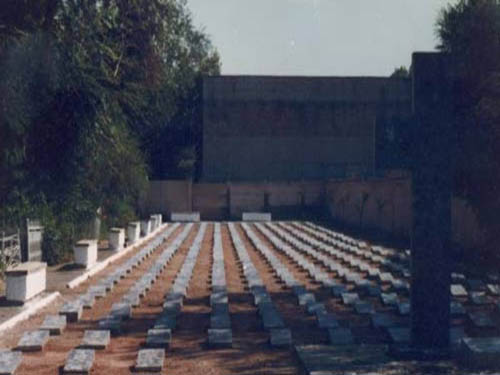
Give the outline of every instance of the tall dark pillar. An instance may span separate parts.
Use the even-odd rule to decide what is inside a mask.
[[[450,283],[451,263],[450,246],[451,224],[451,182],[452,170],[451,155],[452,143],[450,73],[447,55],[436,53],[414,53],[412,65],[413,75],[413,111],[415,122],[415,153],[413,171],[413,220],[411,270],[411,347],[417,353],[428,355],[435,353],[445,353],[449,345],[450,305]]]

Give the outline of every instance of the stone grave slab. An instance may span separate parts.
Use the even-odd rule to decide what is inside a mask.
[[[10,375],[15,373],[16,370],[22,361],[22,353],[18,351],[12,351],[8,350],[0,349],[0,374]]]
[[[171,329],[159,329],[153,328],[155,329],[149,329],[147,335],[146,342],[146,346],[153,348],[169,348],[172,338]]]
[[[356,293],[350,293],[344,292],[346,293],[342,293],[341,296],[342,300],[345,305],[352,305],[360,300],[359,295]]]
[[[375,310],[373,306],[370,302],[366,301],[362,301],[360,300],[354,303],[354,308],[357,314],[371,314],[375,313]]]
[[[106,296],[106,288],[105,286],[97,285],[98,286],[93,286],[89,288],[88,293],[93,294],[96,299],[103,298]]]
[[[176,222],[199,222],[200,220],[200,213],[198,212],[172,212],[171,215],[171,221]]]
[[[129,303],[125,303],[119,302],[121,303],[117,303],[113,304],[111,310],[110,315],[116,318],[127,319],[131,318],[131,306]]]
[[[50,332],[46,330],[38,330],[34,331],[29,331],[24,333],[19,341],[17,345],[17,350],[25,352],[41,351],[49,339],[50,335]]]
[[[95,302],[95,296],[89,293],[86,293],[79,298],[81,304],[83,308],[88,309],[92,308]]]
[[[374,297],[379,297],[382,292],[380,286],[371,284],[367,286],[365,288],[368,295]]]
[[[66,302],[59,311],[60,316],[61,315],[65,315],[67,322],[77,322],[80,318],[82,314],[83,307],[80,301],[79,300],[75,300],[75,301]]]
[[[466,337],[465,331],[464,331],[463,327],[452,327],[454,328],[450,328],[450,345],[455,346],[459,346],[462,340],[462,339]]]
[[[176,327],[176,315],[174,314],[166,313],[162,313],[159,317],[155,322],[154,328],[159,329],[170,329],[173,331]]]
[[[482,280],[476,279],[468,279],[466,282],[468,289],[472,291],[482,291],[486,290],[486,286],[484,282]]]
[[[336,328],[332,328],[328,330],[329,340],[330,344],[333,345],[350,345],[354,343],[354,340],[351,329],[342,327],[338,327]]]
[[[376,313],[371,316],[371,320],[373,327],[378,328],[387,328],[399,326],[398,325],[396,321],[390,314],[384,313]]]
[[[161,372],[164,364],[165,350],[163,349],[141,349],[138,353],[135,369],[136,371],[149,372]]]
[[[242,221],[258,222],[259,221],[271,221],[272,217],[271,213],[261,212],[243,212],[242,215]]]
[[[270,345],[273,347],[279,347],[290,346],[292,343],[292,337],[291,330],[287,328],[283,328],[281,329],[271,329],[270,332]]]
[[[468,295],[468,294],[465,288],[460,284],[451,284],[450,289],[452,296],[457,297],[467,297]]]
[[[396,344],[406,344],[410,342],[410,328],[402,327],[389,327],[387,330],[392,342]]]
[[[38,329],[42,330],[46,330],[49,331],[50,335],[59,335],[63,332],[66,327],[67,322],[66,317],[65,315],[48,315],[44,320],[40,328]]]
[[[464,307],[461,303],[455,301],[451,301],[453,302],[450,302],[450,314],[456,316],[466,315],[466,311]]]
[[[95,354],[94,350],[90,349],[73,349],[69,354],[66,360],[63,370],[63,374],[89,374],[94,362]]]
[[[474,292],[470,292],[470,298],[472,302],[476,305],[485,305],[490,303],[490,301],[484,292],[472,291]]]
[[[105,349],[110,341],[110,330],[85,330],[83,338],[80,347],[88,349]]]
[[[335,315],[328,313],[324,314],[317,314],[316,316],[319,328],[335,328],[339,326],[338,322],[335,316]]]
[[[406,302],[398,302],[397,305],[398,313],[401,315],[405,316],[410,314],[410,311],[411,307],[410,302],[404,301]]]
[[[476,338],[471,338],[467,337],[462,339],[461,352],[461,359],[466,365],[478,367],[498,367],[500,364],[500,337]]]
[[[263,310],[261,314],[262,316],[262,324],[265,329],[279,328],[283,328],[286,326],[285,325],[280,315],[276,310],[272,309],[266,309],[265,311]]]
[[[121,333],[121,325],[122,321],[121,318],[111,317],[113,316],[108,316],[98,322],[98,326],[100,330],[108,330],[114,335]]]
[[[231,329],[208,329],[208,343],[209,347],[213,348],[226,347],[232,347],[232,333]]]
[[[309,304],[306,309],[309,314],[326,313],[326,309],[323,303],[312,303],[314,304]]]
[[[487,284],[487,289],[490,294],[496,296],[500,295],[500,285],[496,284]]]
[[[397,305],[398,301],[398,295],[395,293],[381,293],[380,297],[384,305],[393,306]]]
[[[478,311],[474,312],[471,312],[468,314],[469,318],[473,324],[477,327],[482,328],[491,328],[495,327],[495,323],[492,318],[491,315],[486,312],[482,311]]]
[[[313,293],[305,293],[297,295],[298,303],[300,306],[304,306],[315,303],[316,302],[315,297]]]
[[[230,316],[227,314],[212,314],[210,318],[210,324],[211,328],[226,329],[230,328],[231,327],[231,323]]]

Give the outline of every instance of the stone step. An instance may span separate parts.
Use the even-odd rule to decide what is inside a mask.
[[[24,333],[19,341],[17,345],[17,349],[24,352],[41,351],[49,339],[51,333],[47,330],[37,330],[35,331],[29,331]]]
[[[66,360],[63,370],[63,374],[89,374],[92,368],[95,356],[94,350],[90,349],[73,349],[69,354]]]

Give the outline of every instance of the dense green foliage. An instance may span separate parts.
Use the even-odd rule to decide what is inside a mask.
[[[460,0],[455,5],[444,8],[437,21],[437,30],[440,41],[439,49],[450,54],[453,62],[452,70],[454,78],[454,124],[458,141],[456,160],[456,192],[468,200],[477,213],[482,225],[486,229],[487,241],[484,248],[496,250],[500,225],[497,217],[500,210],[500,140],[500,4],[494,0]]]
[[[197,79],[203,74],[219,74],[219,58],[205,34],[194,27],[184,0],[5,0],[0,17],[0,226],[21,226],[27,216],[41,218],[46,227],[45,254],[50,263],[64,258],[88,221],[95,217],[96,209],[102,207],[108,225],[122,224],[137,215],[138,200],[146,185],[148,175],[165,177],[183,173],[191,173],[197,155],[192,136],[197,130]],[[157,162],[159,155],[167,162]]]

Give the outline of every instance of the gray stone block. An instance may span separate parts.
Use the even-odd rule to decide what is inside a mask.
[[[63,332],[66,327],[67,322],[66,317],[65,315],[48,315],[44,320],[40,328],[38,329],[42,330],[46,330],[49,331],[50,335],[59,335]]]
[[[463,338],[460,350],[461,354],[460,358],[466,365],[471,366],[485,368],[494,368],[500,366],[500,337],[490,337],[488,338]]]
[[[30,351],[39,351],[43,350],[44,345],[46,344],[50,336],[50,332],[47,330],[39,330],[33,331],[25,332],[22,336],[17,345],[18,350],[27,352]]]
[[[450,303],[450,314],[456,316],[466,315],[466,311],[464,307],[461,303],[453,301],[451,302]]]
[[[321,328],[335,328],[339,326],[338,322],[336,318],[333,314],[327,313],[325,314],[317,314],[317,318],[318,326]]]
[[[360,300],[359,297],[360,296],[356,293],[342,293],[341,296],[343,303],[347,305],[352,305]]]
[[[468,294],[465,288],[460,284],[451,284],[450,289],[451,295],[455,297],[467,297],[468,295]]]
[[[66,360],[63,370],[63,374],[89,374],[94,362],[95,354],[94,350],[90,349],[73,349],[69,354]]]
[[[333,345],[350,345],[354,343],[354,341],[351,330],[348,328],[338,327],[336,328],[332,328],[328,330],[329,340],[330,344]]]
[[[281,328],[283,329],[271,329],[270,332],[270,345],[274,347],[279,347],[290,346],[292,343],[292,335],[290,329],[286,328]]]
[[[13,351],[0,349],[0,374],[5,375],[9,375],[14,374],[18,367],[22,361],[22,353],[17,351]]]
[[[483,328],[493,328],[495,327],[495,323],[489,313],[482,311],[478,311],[476,312],[470,312],[468,315],[471,321],[476,327]]]
[[[141,349],[138,353],[135,369],[136,371],[149,372],[161,372],[164,364],[165,350],[163,349]]]
[[[80,318],[82,314],[83,307],[80,301],[76,300],[77,301],[66,302],[59,311],[59,315],[64,315],[66,318],[67,322],[77,322]]]
[[[304,294],[300,294],[297,296],[298,302],[299,305],[302,306],[308,305],[316,302],[314,294],[310,293],[302,293]]]
[[[370,302],[360,300],[354,303],[354,308],[357,314],[371,314],[375,313],[375,310],[373,306]]]
[[[470,298],[472,302],[476,305],[485,305],[491,303],[491,302],[486,295],[485,292],[475,291],[474,291],[470,293]]]
[[[129,319],[131,316],[131,306],[129,303],[123,302],[119,302],[121,303],[117,303],[113,304],[111,309],[110,316],[117,318],[125,319]]]
[[[398,326],[398,325],[395,320],[390,314],[384,313],[376,313],[371,316],[371,322],[374,328],[387,328],[394,327]]]
[[[398,295],[395,293],[381,293],[380,297],[384,305],[394,306],[397,305],[398,301]]]
[[[208,341],[209,347],[213,348],[224,347],[232,347],[232,331],[229,329],[208,329]]]
[[[110,341],[110,330],[86,330],[83,337],[82,342],[80,346],[87,349],[105,349]]]
[[[153,348],[169,348],[172,338],[171,329],[159,329],[153,328],[155,329],[149,329],[147,335],[146,342],[146,346]]]
[[[99,321],[98,326],[100,330],[108,330],[114,335],[120,334],[121,332],[121,326],[122,322],[121,318],[111,317],[113,316],[108,316],[103,319]]]
[[[396,344],[406,344],[410,342],[410,329],[405,327],[389,327],[387,330],[392,342]]]

